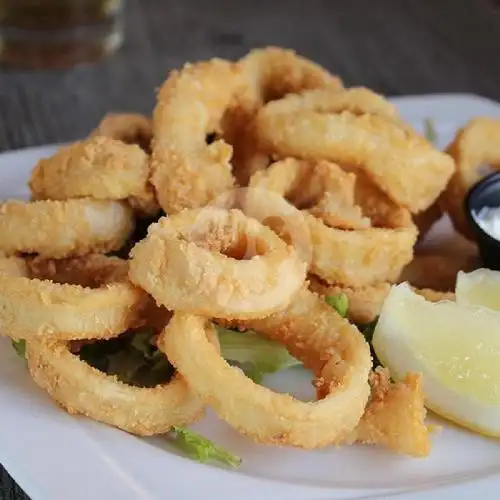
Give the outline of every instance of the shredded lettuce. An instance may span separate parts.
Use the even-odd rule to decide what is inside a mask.
[[[104,372],[116,375],[122,382],[135,385],[150,387],[169,379],[174,370],[166,358],[155,346],[153,341],[154,333],[153,329],[143,328],[132,335],[105,341],[98,341],[83,346],[79,353],[81,359]],[[174,426],[172,430],[172,442],[189,457],[200,462],[217,462],[230,467],[238,467],[242,460],[201,435],[183,427]],[[25,358],[26,353],[24,340],[12,341],[12,346],[20,357]]]
[[[26,358],[26,345],[25,340],[20,339],[22,340],[14,341],[16,340],[11,340],[12,345],[17,354],[22,358]]]
[[[80,358],[92,366],[110,375],[115,375],[124,383],[144,387],[153,387],[160,383],[166,383],[174,373],[174,369],[165,356],[157,349],[154,341],[155,331],[150,328],[143,328],[130,335],[123,335],[114,339],[94,342],[83,346],[79,353]]]
[[[434,144],[437,142],[437,134],[435,128],[434,122],[431,118],[426,118],[424,121],[424,135],[428,141]]]
[[[241,464],[242,460],[228,451],[218,446],[207,438],[184,427],[174,426],[172,429],[173,444],[189,457],[202,463],[209,462],[217,462],[232,467],[237,467]]]
[[[325,301],[338,312],[339,315],[345,318],[347,315],[349,304],[348,297],[343,293],[335,295],[325,296]]]
[[[222,356],[229,361],[238,364],[243,370],[247,376],[257,383],[261,383],[262,379],[264,375],[287,369],[302,364],[297,360],[281,344],[275,341],[264,338],[251,329],[243,332],[225,328],[216,324]]]

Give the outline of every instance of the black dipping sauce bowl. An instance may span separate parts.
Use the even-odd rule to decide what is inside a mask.
[[[464,204],[465,212],[474,232],[483,266],[495,270],[500,270],[500,241],[491,236],[481,228],[474,217],[473,213],[477,213],[484,207],[500,207],[500,171],[487,176],[471,188],[466,197]]]

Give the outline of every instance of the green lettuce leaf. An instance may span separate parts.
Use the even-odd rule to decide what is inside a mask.
[[[216,325],[222,356],[227,360],[236,364],[242,368],[246,375],[257,383],[261,382],[264,375],[287,369],[302,364],[295,358],[278,342],[264,338],[256,332],[252,330],[243,331],[237,331]]]
[[[17,354],[21,357],[25,359],[26,357],[26,345],[25,340],[21,339],[22,340],[14,341],[16,340],[11,340],[12,345]]]
[[[174,426],[172,430],[173,439],[172,440],[173,444],[189,457],[202,463],[209,462],[217,462],[230,467],[237,467],[241,464],[242,460],[228,451],[218,446],[213,442],[201,435],[184,427]]]
[[[435,128],[433,119],[427,118],[424,121],[424,135],[428,141],[434,144],[437,142],[437,134]]]
[[[325,296],[325,301],[338,312],[339,315],[345,318],[347,316],[349,303],[348,298],[344,293],[342,293],[335,295]]]

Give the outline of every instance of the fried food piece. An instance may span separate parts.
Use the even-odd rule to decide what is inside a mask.
[[[374,227],[397,228],[412,226],[412,218],[409,211],[393,202],[381,189],[376,186],[364,172],[359,169],[355,169],[349,168],[356,176],[354,199],[355,204],[361,207],[363,214],[371,220],[371,225]],[[347,167],[343,166],[344,170]]]
[[[363,215],[360,207],[355,204],[354,197],[356,177],[352,174],[344,172],[339,166],[326,161],[314,163],[289,158],[274,163],[265,171],[257,172],[250,180],[249,187],[268,190],[279,194],[287,199],[297,207],[306,210],[320,219],[331,227],[347,229],[361,229],[370,227],[370,220]]]
[[[339,230],[325,226],[321,221],[308,214],[307,219],[313,244],[313,255],[310,267],[310,272],[317,275],[329,283],[336,284],[340,283],[348,286],[359,287],[386,281],[395,282],[400,275],[403,268],[413,259],[413,248],[418,233],[414,226],[394,229],[375,228],[353,231]]]
[[[158,303],[172,310],[180,310],[213,317],[246,319],[265,316],[286,306],[305,281],[306,266],[293,248],[287,245],[272,231],[255,220],[247,217],[239,210],[227,210],[214,207],[205,207],[200,209],[184,211],[168,218],[164,218],[150,227],[147,238],[137,244],[131,252],[130,273],[131,280],[152,295]]]
[[[9,257],[5,257],[4,255],[0,255],[0,274],[4,274],[9,276],[18,277],[25,277],[29,275],[29,269],[27,265],[26,260],[20,257],[13,256]]]
[[[413,213],[417,213],[429,207],[444,189],[454,170],[454,163],[451,157],[437,150],[423,138],[409,131],[392,120],[385,117],[369,114],[358,116],[346,110],[338,114],[309,111],[289,112],[282,109],[280,100],[268,104],[260,110],[256,120],[260,146],[263,151],[283,157],[291,156],[311,160],[327,160],[360,168],[369,176],[371,180],[397,204],[407,208]]]
[[[407,282],[417,288],[428,288],[440,291],[449,291],[455,289],[456,277],[459,271],[469,272],[479,267],[479,261],[477,255],[472,255],[468,253],[456,252],[458,253],[447,252],[445,253],[433,253],[417,254],[411,262],[406,267],[399,278],[399,282]]]
[[[268,47],[253,50],[239,61],[243,69],[248,86],[247,91],[248,98],[259,107],[270,101],[280,99],[288,94],[301,92],[312,89],[327,87],[339,90],[343,88],[341,80],[319,65],[299,55],[292,50],[283,49],[278,47]]]
[[[367,444],[380,444],[398,453],[419,457],[427,456],[430,451],[429,429],[425,424],[426,408],[425,410],[421,374],[408,374],[404,381],[396,383],[391,382],[388,369],[378,368],[370,374],[371,397],[364,414],[354,433],[355,440]]]
[[[95,256],[65,261],[51,261],[44,263],[40,261],[27,265],[26,274],[21,274],[20,269],[6,270],[0,274],[0,332],[14,339],[47,338],[61,340],[111,338],[135,324],[151,300],[146,294],[132,285],[127,279],[127,262],[117,258],[95,255]],[[19,310],[28,312],[20,314]],[[95,282],[93,276],[98,277]]]
[[[309,268],[310,272],[331,283],[358,287],[379,282],[397,280],[403,267],[411,260],[417,232],[409,216],[403,222],[408,222],[407,227],[389,228],[369,228],[350,231],[331,227],[321,220],[304,211],[303,216],[309,230],[312,246],[312,256]],[[352,174],[347,174],[334,164],[326,162],[318,163],[290,159],[274,163],[269,169],[255,174],[250,183],[250,190],[246,198],[244,212],[266,224],[280,217],[275,206],[269,203],[263,193],[270,191],[278,194],[300,205],[317,203],[316,198],[324,197],[326,191],[332,184],[332,178],[337,177],[339,186],[347,191],[345,204],[353,201],[352,184]],[[327,220],[331,223],[337,220],[347,225],[346,208],[335,214],[329,214]],[[351,206],[350,218],[359,217],[358,222],[363,220],[363,216]],[[292,221],[288,223],[286,214],[281,214],[281,219],[287,222],[288,226],[293,227]],[[321,177],[329,179],[327,182],[321,182]],[[381,211],[378,222],[382,222]],[[332,193],[339,188],[333,187]]]
[[[323,296],[335,296],[339,294],[345,294],[348,299],[348,305],[347,316],[349,320],[357,324],[362,325],[370,323],[379,316],[383,303],[389,292],[392,284],[385,282],[359,287],[349,287],[341,285],[330,285],[313,275],[309,275],[308,278],[310,289],[315,292]],[[444,292],[425,288],[423,289],[413,288],[416,293],[423,296],[428,300],[434,302],[442,300],[455,300],[455,295],[451,292]]]
[[[206,318],[177,312],[158,340],[158,346],[184,376],[195,393],[211,405],[219,416],[240,432],[257,442],[293,446],[312,449],[344,441],[358,423],[364,410],[369,394],[368,376],[371,365],[369,347],[357,329],[342,318],[320,298],[305,288],[296,295],[287,308],[264,319],[245,322],[242,326],[255,329],[267,337],[280,341],[313,372],[319,400],[315,402],[301,402],[287,394],[276,393],[251,381],[242,371],[229,365],[206,340],[207,328]]]
[[[256,172],[267,167],[271,161],[270,157],[259,150],[254,122],[255,115],[262,106],[271,100],[279,99],[290,93],[298,93],[307,90],[327,87],[336,90],[343,89],[342,81],[317,64],[297,54],[293,51],[275,47],[268,47],[263,49],[255,49],[238,62],[242,69],[246,85],[242,94],[238,96],[238,104],[232,108],[225,118],[224,136],[234,147],[234,174],[240,186],[246,186],[251,176]]]
[[[88,137],[103,136],[122,141],[127,144],[133,144],[137,145],[147,153],[150,154],[151,142],[153,135],[151,118],[145,116],[137,113],[107,113],[96,128],[91,133]]]
[[[132,233],[134,228],[134,218],[131,208],[122,202],[85,199],[73,199],[62,201],[46,201],[26,202],[13,200],[0,203],[0,251],[7,255],[18,253],[36,253],[46,258],[60,258],[83,255],[91,253],[106,253],[120,249]]]
[[[417,214],[413,217],[414,222],[417,227],[419,231],[419,241],[421,241],[434,224],[436,222],[440,219],[443,213],[440,203],[439,204],[439,197],[431,206],[421,213]]]
[[[90,254],[83,257],[60,259],[57,260],[38,257],[26,259],[25,264],[28,270],[29,276],[34,279],[45,280],[60,284],[71,284],[86,288],[98,288],[111,283],[128,281],[128,272],[129,266],[127,261],[116,257],[105,256],[100,254]]]
[[[40,160],[32,172],[30,183],[33,200],[65,200],[71,198],[83,198],[88,197],[98,200],[126,200],[141,213],[152,214],[158,212],[159,208],[149,181],[150,170],[148,156],[138,146],[126,144],[118,140],[100,136],[96,136],[61,148],[52,157]]]
[[[328,87],[318,88],[301,92],[290,93],[283,95],[272,104],[273,112],[278,113],[290,113],[308,111],[312,111],[320,113],[339,113],[343,111],[348,111],[356,115],[371,114],[381,116],[399,122],[401,121],[395,106],[383,97],[367,88],[361,87],[354,87],[346,89],[327,86]]]
[[[456,135],[452,143],[448,146],[447,151],[453,158],[456,164],[456,170],[440,199],[442,208],[448,213],[456,230],[470,240],[474,240],[474,235],[465,214],[463,204],[468,191],[475,184],[483,178],[486,173],[480,169],[486,163],[496,169],[500,169],[500,120],[492,118],[478,117],[468,122]]]
[[[146,436],[167,433],[173,425],[185,425],[199,419],[203,414],[204,402],[192,392],[184,379],[178,373],[168,382],[152,388],[131,386],[120,382],[115,376],[108,375],[90,366],[70,351],[68,342],[46,338],[30,339],[26,346],[26,352],[30,374],[37,385],[43,389],[70,414],[80,414],[137,435]],[[217,346],[216,336],[211,335],[210,342]]]
[[[347,316],[350,321],[359,324],[368,324],[378,317],[383,303],[389,292],[391,287],[390,283],[384,282],[356,288],[339,285],[329,285],[313,275],[309,275],[308,279],[311,290],[325,296],[334,296],[342,293],[346,295],[348,299],[348,304]]]
[[[167,214],[174,214],[185,208],[197,208],[207,204],[234,184],[231,161],[232,147],[221,138],[207,145],[206,137],[213,132],[221,132],[221,123],[224,115],[233,103],[243,84],[242,72],[238,65],[217,58],[210,61],[184,65],[183,70],[171,72],[158,94],[158,100],[153,115],[153,126],[154,136],[152,156],[152,172],[151,181],[156,191],[159,203]]]

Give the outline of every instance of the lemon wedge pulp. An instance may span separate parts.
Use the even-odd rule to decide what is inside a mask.
[[[487,269],[479,269],[469,273],[459,272],[457,276],[456,289],[456,300],[458,304],[469,305],[476,305],[488,308],[496,311],[500,311],[500,272]]]
[[[500,436],[500,313],[486,308],[447,301],[431,303],[413,292],[406,283],[393,287],[383,306],[372,340],[374,350],[380,361],[389,368],[394,378],[400,380],[409,372],[421,372],[423,376],[424,391],[427,399],[426,405],[435,412],[457,423],[487,435]]]

